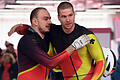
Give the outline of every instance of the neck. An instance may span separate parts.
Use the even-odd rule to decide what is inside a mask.
[[[45,34],[44,33],[40,31],[37,27],[33,27],[33,28],[38,34],[43,40],[45,36]]]
[[[38,32],[37,32],[42,39],[44,39],[45,35],[44,33]]]
[[[75,23],[71,28],[67,29],[69,28],[64,28],[62,27],[64,32],[67,34],[68,34],[72,33],[75,27]]]

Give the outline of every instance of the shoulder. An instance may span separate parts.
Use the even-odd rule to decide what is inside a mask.
[[[20,40],[19,41],[18,45],[21,46],[19,45],[24,45],[26,43],[30,42],[32,40],[33,36],[32,34],[27,34],[23,36],[22,36]]]
[[[20,40],[28,40],[32,38],[33,36],[33,34],[27,34],[23,36]]]
[[[74,25],[78,28],[76,29],[80,31],[84,34],[90,35],[88,34],[95,34],[90,30],[88,29],[83,26],[76,24]]]

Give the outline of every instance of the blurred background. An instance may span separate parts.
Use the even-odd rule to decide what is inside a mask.
[[[106,35],[102,40],[108,42],[108,39],[104,38],[107,36],[110,37],[109,39],[110,42],[106,44],[107,46],[105,47],[108,47],[112,49],[116,54],[116,56],[118,56],[117,47],[120,40],[120,34],[119,30],[120,26],[120,0],[0,0],[0,48],[5,49],[5,41],[8,41],[14,44],[14,48],[17,49],[17,45],[19,40],[21,37],[21,35],[19,35],[16,33],[15,33],[10,37],[9,38],[7,34],[13,25],[21,23],[26,24],[30,24],[29,18],[31,10],[37,7],[43,7],[47,8],[50,13],[50,14],[52,18],[52,22],[56,24],[60,24],[57,18],[57,10],[56,12],[57,6],[58,4],[63,1],[68,1],[72,3],[75,9],[76,14],[76,18],[75,22],[79,24],[80,25],[84,26],[87,28],[94,28],[95,31],[97,27],[98,32],[97,33],[107,32],[110,35]],[[98,30],[102,28],[102,30]],[[108,30],[110,31],[105,31]]]

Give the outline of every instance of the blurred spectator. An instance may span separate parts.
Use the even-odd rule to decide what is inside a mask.
[[[9,53],[4,53],[2,57],[2,63],[0,67],[0,80],[14,80],[12,79],[16,80],[17,78],[17,68],[16,61],[13,55]]]
[[[0,47],[0,63],[1,65],[1,61],[2,53],[2,49]]]
[[[118,45],[118,49],[119,57],[117,61],[117,66],[114,72],[113,72],[111,76],[112,78],[112,80],[119,80],[120,78],[120,42]]]
[[[0,59],[2,56],[2,49],[0,47]]]
[[[7,47],[6,52],[8,53],[12,53],[15,58],[17,57],[14,47],[14,45],[13,44],[8,42],[7,40],[5,43],[6,49]]]

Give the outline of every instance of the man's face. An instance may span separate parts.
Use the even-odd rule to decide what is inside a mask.
[[[74,26],[75,14],[72,9],[73,8],[70,8],[66,9],[60,9],[59,12],[58,18],[61,23],[63,29],[70,29],[68,30],[73,29]]]
[[[49,12],[46,10],[39,10],[36,20],[36,23],[38,28],[40,32],[49,32],[50,29],[51,19]]]
[[[7,50],[12,53],[14,52],[14,47],[10,45],[7,47]]]

